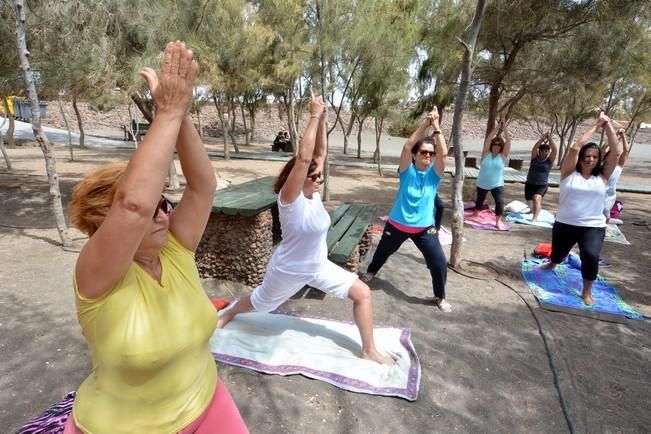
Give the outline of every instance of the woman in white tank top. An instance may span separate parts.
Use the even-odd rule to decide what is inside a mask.
[[[225,327],[237,314],[251,311],[268,312],[275,309],[306,285],[317,288],[338,298],[350,298],[353,302],[353,315],[362,340],[361,357],[383,364],[394,364],[395,360],[390,356],[382,353],[375,347],[370,288],[354,274],[329,261],[327,250],[327,232],[330,226],[330,218],[321,201],[320,188],[323,181],[322,174],[326,153],[327,135],[326,110],[321,98],[312,95],[310,105],[310,119],[299,145],[298,155],[286,163],[274,185],[274,191],[279,194],[278,199],[279,215],[282,233],[282,241],[275,251],[268,265],[263,282],[250,295],[241,299],[230,309],[220,313],[218,327]]]
[[[601,113],[593,127],[581,136],[577,142],[569,149],[561,167],[561,175],[559,204],[552,233],[552,250],[551,261],[540,268],[551,270],[567,256],[574,245],[578,243],[582,265],[581,270],[583,279],[582,298],[585,304],[590,305],[595,304],[592,295],[592,286],[597,277],[599,257],[605,234],[606,217],[602,214],[607,182],[616,165],[622,149],[608,117]],[[600,157],[598,144],[587,141],[601,128],[606,132],[611,152],[602,163]]]

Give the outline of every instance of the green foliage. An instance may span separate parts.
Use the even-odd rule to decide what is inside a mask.
[[[102,112],[108,112],[118,107],[126,105],[130,103],[130,99],[124,93],[120,92],[110,92],[101,95],[93,99],[89,102],[91,108],[97,111]]]
[[[396,111],[389,119],[388,132],[391,136],[398,137],[409,137],[418,127],[420,122],[418,118],[414,118],[412,114],[407,111]]]

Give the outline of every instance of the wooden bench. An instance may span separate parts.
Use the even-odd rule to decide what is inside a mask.
[[[139,123],[132,119],[130,125],[121,125],[124,132],[124,140],[129,141],[134,140],[134,135],[137,140],[141,141],[143,136],[146,134],[150,126],[150,123]]]
[[[330,213],[331,219],[331,226],[327,235],[327,244],[329,259],[334,262],[343,266],[351,271],[357,272],[359,268],[361,258],[367,253],[370,248],[372,240],[370,225],[375,215],[376,209],[375,205],[361,204],[343,204],[334,211]]]
[[[279,227],[276,200],[277,195],[271,190],[275,177],[269,176],[218,190],[214,194],[213,206],[210,218],[196,254],[196,260],[201,276],[236,281],[253,286],[258,285],[262,280],[272,253],[274,241],[274,227]]]
[[[522,170],[523,164],[523,160],[522,158],[514,157],[509,157],[509,161],[508,166],[516,170]]]

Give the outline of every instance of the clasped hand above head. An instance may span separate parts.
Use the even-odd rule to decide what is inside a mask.
[[[187,48],[183,42],[177,41],[168,43],[164,52],[164,56],[159,77],[152,68],[147,67],[140,71],[139,75],[145,79],[150,90],[158,113],[168,113],[174,115],[185,116],[193,96],[193,84],[198,72],[198,64],[193,59],[193,52]]]
[[[316,96],[310,89],[310,114],[311,118],[320,118],[325,116],[326,112],[326,108],[325,104],[320,96]]]

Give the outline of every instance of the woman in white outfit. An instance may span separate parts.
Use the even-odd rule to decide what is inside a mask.
[[[606,220],[603,211],[606,186],[621,153],[621,145],[617,138],[609,118],[602,113],[593,127],[581,136],[577,142],[570,148],[561,166],[561,175],[559,203],[552,233],[552,248],[551,261],[543,265],[543,269],[551,270],[565,258],[575,244],[579,246],[583,284],[581,297],[586,305],[593,305],[592,286],[598,275],[598,262],[605,235]],[[593,142],[587,142],[600,127],[605,130],[612,151],[601,164],[599,146]]]
[[[282,232],[282,240],[272,256],[263,281],[250,295],[238,301],[232,309],[222,312],[217,327],[224,327],[235,315],[253,310],[267,312],[275,309],[306,285],[314,287],[342,299],[348,297],[353,301],[353,315],[361,335],[362,345],[361,358],[392,365],[395,361],[389,356],[379,353],[374,344],[371,298],[369,287],[359,279],[356,274],[347,271],[328,260],[326,237],[331,223],[330,217],[323,205],[319,190],[323,182],[322,171],[326,154],[326,109],[321,99],[312,95],[310,105],[310,118],[300,143],[298,155],[285,165],[274,184],[274,192],[279,193],[278,200],[279,214]]]

